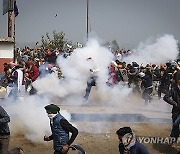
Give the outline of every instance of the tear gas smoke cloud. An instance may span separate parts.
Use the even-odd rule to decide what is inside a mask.
[[[125,58],[123,60],[129,63],[133,62],[134,61],[138,63],[139,64],[143,64],[143,66],[144,66],[149,63],[154,64],[163,64],[169,61],[174,60],[177,58],[179,52],[178,49],[177,39],[176,41],[174,37],[175,36],[166,34],[166,35],[163,36],[158,38],[154,41],[151,39],[150,39],[144,43],[140,43],[139,47],[138,48],[134,50],[132,55]]]
[[[121,83],[111,88],[106,85],[106,82],[108,78],[108,67],[110,63],[113,59],[113,54],[107,49],[101,46],[97,41],[92,39],[87,43],[86,47],[77,49],[73,52],[71,56],[67,58],[59,57],[57,62],[61,69],[65,77],[63,80],[59,80],[55,74],[51,74],[37,80],[34,84],[35,88],[37,88],[39,95],[28,97],[30,96],[25,97],[21,102],[12,103],[6,102],[6,106],[7,110],[11,117],[11,131],[15,134],[22,134],[29,139],[34,142],[43,142],[43,136],[50,133],[49,120],[44,109],[45,105],[52,103],[52,98],[55,98],[55,96],[64,97],[73,97],[67,101],[75,101],[74,104],[78,102],[77,95],[81,99],[85,93],[86,83],[90,73],[89,69],[90,69],[89,63],[87,61],[88,56],[93,58],[95,65],[99,68],[97,86],[97,88],[92,88],[92,92],[90,95],[90,100],[95,103],[104,102],[100,104],[106,107],[107,103],[118,106],[116,109],[121,108],[129,113],[129,108],[132,108],[132,106],[136,106],[137,108],[143,104],[138,102],[141,98],[136,99],[128,97],[129,100],[126,100],[128,95],[131,91],[127,86],[123,86]],[[152,44],[152,46],[142,46],[138,48],[139,54],[143,57],[137,56],[131,60],[143,63],[150,62],[163,62],[170,58],[173,59],[176,57],[177,43],[171,35],[165,35],[164,37],[157,39],[156,43]],[[151,57],[149,56],[153,53],[159,54],[157,59],[154,55],[152,59],[146,59],[142,55],[149,58]],[[69,120],[71,118],[70,114],[65,111],[61,113]],[[100,132],[104,129],[98,125],[98,130],[95,128],[94,132]],[[168,53],[168,56],[162,57],[162,61],[160,55],[164,55],[164,53]],[[147,55],[142,53],[143,51],[150,52],[151,54]],[[139,61],[144,58],[146,61]],[[115,108],[111,111],[114,112]],[[147,105],[145,108],[148,109]],[[171,51],[171,54],[168,52]]]
[[[62,80],[57,79],[54,74],[48,75],[45,78],[37,80],[34,84],[38,91],[38,93],[44,93],[48,92],[52,94],[60,97],[64,97],[73,94],[80,94],[82,98],[85,92],[87,79],[90,75],[90,71],[91,65],[95,65],[95,67],[99,69],[98,75],[97,86],[96,92],[101,101],[113,101],[118,100],[119,102],[119,98],[127,96],[130,92],[130,89],[126,87],[120,85],[116,87],[112,88],[108,87],[106,83],[108,79],[108,67],[113,59],[114,57],[112,53],[107,49],[106,48],[101,46],[97,40],[93,39],[92,38],[89,42],[88,40],[86,47],[82,48],[75,49],[71,56],[67,58],[63,58],[62,56],[58,57],[58,58],[57,62],[61,69],[63,74],[66,78]],[[90,64],[90,62],[86,59],[90,57],[94,60],[94,64]],[[121,93],[120,91],[121,88]],[[106,94],[108,93],[109,95]]]
[[[30,97],[24,97],[20,102],[19,100],[15,102],[11,100],[7,101],[6,102],[6,107],[7,111],[11,118],[10,126],[11,134],[16,135],[23,135],[28,139],[34,142],[44,143],[43,138],[44,135],[51,135],[49,123],[49,118],[48,118],[45,110],[44,107],[45,106],[53,102],[50,102],[50,98],[46,97],[38,96],[32,96]],[[70,114],[66,111],[61,111],[62,115],[68,119],[66,120],[71,120]]]

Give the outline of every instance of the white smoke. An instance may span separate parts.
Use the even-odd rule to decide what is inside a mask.
[[[12,135],[24,135],[25,137],[33,142],[40,143],[44,143],[43,139],[44,135],[51,135],[50,127],[49,123],[49,119],[45,110],[44,107],[49,104],[54,102],[50,102],[50,98],[41,96],[27,96],[20,100],[15,101],[9,100],[11,101],[6,101],[6,107],[7,111],[10,116],[11,120],[10,125],[10,130]],[[68,120],[72,119],[71,118],[70,115],[67,111],[63,110],[62,112],[61,110],[62,115]]]
[[[70,57],[66,58],[65,58],[61,56],[58,58],[57,62],[60,67],[65,78],[63,80],[59,80],[55,74],[52,74],[48,75],[44,78],[37,80],[34,84],[34,85],[38,91],[39,94],[47,93],[47,92],[60,97],[67,97],[65,96],[71,97],[71,96],[75,97],[73,94],[79,95],[82,99],[85,92],[87,79],[90,75],[90,68],[92,67],[90,63],[87,59],[87,58],[91,57],[93,60],[94,66],[99,69],[99,72],[97,73],[98,77],[96,91],[96,96],[92,94],[94,92],[92,92],[90,97],[94,97],[92,101],[94,102],[101,101],[111,102],[112,101],[119,101],[119,98],[124,97],[125,97],[130,93],[130,89],[126,87],[121,85],[121,84],[112,88],[108,87],[106,83],[108,80],[108,67],[113,59],[115,57],[114,56],[109,50],[102,46],[100,44],[97,40],[93,39],[92,39],[88,41],[86,46],[82,48],[75,49]],[[72,101],[80,101],[77,98]],[[76,103],[78,102],[73,102]]]
[[[24,97],[21,103],[13,102],[15,103],[7,103],[7,110],[11,117],[11,129],[14,134],[22,133],[27,138],[34,142],[43,142],[43,136],[50,133],[49,120],[44,109],[45,105],[53,103],[51,99],[57,97],[63,98],[68,97],[75,104],[82,98],[85,92],[87,79],[90,74],[90,67],[87,58],[92,57],[96,66],[99,68],[97,84],[97,88],[92,88],[92,91],[90,95],[90,102],[104,102],[100,105],[106,106],[108,104],[117,105],[116,109],[121,108],[128,113],[132,105],[137,107],[142,105],[142,104],[143,100],[141,98],[134,100],[130,96],[128,101],[123,98],[126,98],[131,91],[128,87],[121,84],[121,83],[113,87],[109,87],[105,84],[108,78],[108,67],[110,63],[114,57],[112,53],[107,49],[103,47],[95,40],[90,40],[84,48],[75,49],[71,56],[67,58],[59,57],[57,62],[60,67],[65,78],[63,80],[59,80],[55,74],[51,74],[37,80],[34,85],[37,90],[39,95],[28,97]],[[127,62],[134,61],[145,64],[148,63],[163,63],[169,60],[174,60],[177,56],[178,52],[177,47],[177,42],[172,35],[166,35],[162,37],[157,39],[155,43],[146,45],[148,44],[141,45],[136,49],[136,54],[126,60]],[[69,120],[71,118],[70,114],[65,111],[61,113]],[[61,103],[62,98],[61,100],[57,100],[57,103]],[[103,129],[98,126],[98,130]],[[138,102],[142,100],[141,104]]]
[[[137,49],[133,50],[133,54],[131,56],[127,56],[129,57],[122,59],[128,63],[130,63],[134,61],[138,63],[139,64],[143,64],[144,66],[147,64],[155,64],[160,65],[158,64],[163,64],[169,61],[174,60],[177,58],[178,54],[178,48],[177,39],[176,41],[174,37],[175,36],[166,34],[166,35],[163,36],[158,38],[154,41],[151,39],[148,40],[148,41],[140,43],[139,47]]]

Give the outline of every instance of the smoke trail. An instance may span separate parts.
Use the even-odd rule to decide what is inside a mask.
[[[178,48],[177,39],[176,41],[174,37],[175,36],[166,34],[166,35],[163,36],[158,38],[154,41],[151,39],[150,39],[144,43],[140,43],[139,47],[138,48],[134,50],[132,55],[125,58],[123,60],[129,63],[133,62],[134,61],[138,63],[138,64],[142,64],[145,65],[149,63],[154,64],[162,64],[172,60],[174,60],[177,58],[178,54]]]

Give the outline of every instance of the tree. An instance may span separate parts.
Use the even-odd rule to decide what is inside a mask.
[[[44,36],[42,36],[41,40],[42,44],[41,46],[45,48],[53,49],[57,48],[61,49],[63,48],[65,44],[67,44],[68,41],[65,37],[65,33],[63,32],[57,33],[59,32],[53,31],[53,38],[51,39],[48,32],[47,34],[46,32],[46,37]]]
[[[112,51],[116,51],[119,50],[119,46],[116,40],[113,40],[112,43]]]

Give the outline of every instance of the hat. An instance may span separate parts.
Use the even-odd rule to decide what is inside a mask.
[[[51,112],[51,113],[55,114],[60,111],[60,109],[57,105],[51,104],[44,107],[45,108],[47,112]]]
[[[120,128],[120,129],[116,131],[116,134],[120,136],[123,136],[128,133],[132,133],[132,131],[130,127],[124,127]]]

